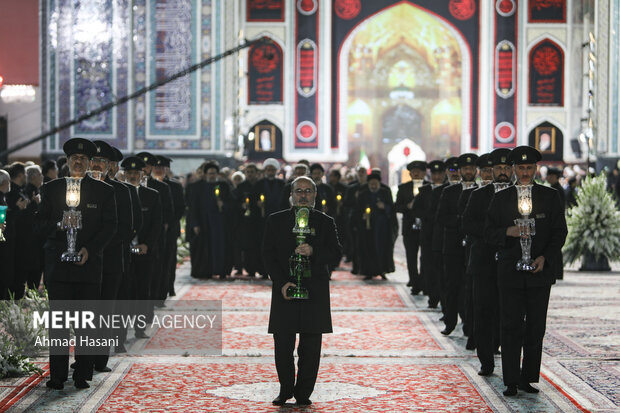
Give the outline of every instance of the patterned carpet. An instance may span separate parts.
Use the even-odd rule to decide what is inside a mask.
[[[288,404],[285,411],[348,412],[422,411],[427,412],[603,412],[620,411],[620,273],[592,274],[568,271],[552,291],[539,395],[524,394],[508,399],[504,398],[499,355],[496,360],[496,373],[486,379],[476,375],[479,365],[474,352],[464,349],[465,340],[459,327],[449,338],[440,334],[439,311],[428,309],[426,297],[410,295],[405,285],[406,270],[399,239],[396,250],[397,271],[385,281],[366,281],[345,271],[334,272],[331,288],[334,334],[324,335],[321,367],[311,406],[302,409]],[[167,310],[183,307],[189,300],[222,300],[222,355],[184,355],[184,350],[192,348],[200,352],[204,338],[198,330],[149,330],[150,340],[130,340],[129,349],[160,346],[180,349],[178,355],[158,356],[119,355],[110,359],[111,373],[96,373],[90,389],[77,391],[70,380],[62,391],[49,390],[43,385],[48,378],[35,376],[0,381],[0,411],[57,412],[273,412],[282,410],[271,404],[279,389],[273,359],[273,339],[266,333],[271,290],[269,282],[261,280],[208,281],[191,279],[187,262],[177,272],[177,300],[167,300]],[[45,360],[41,360],[42,365],[48,374]]]

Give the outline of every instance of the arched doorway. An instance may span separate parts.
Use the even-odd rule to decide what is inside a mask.
[[[348,143],[349,159],[355,159],[354,154],[363,147],[370,157],[385,159],[388,152],[400,138],[408,138],[417,143],[430,158],[443,156],[456,148],[460,149],[462,140],[471,136],[471,53],[461,33],[447,20],[423,8],[408,2],[400,2],[376,13],[361,21],[352,29],[343,42],[338,57],[338,141]],[[450,116],[437,116],[438,109],[447,107],[449,102]],[[362,108],[365,116],[358,113]]]

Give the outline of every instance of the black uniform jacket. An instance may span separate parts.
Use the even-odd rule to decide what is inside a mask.
[[[185,215],[186,209],[183,187],[181,183],[175,180],[165,177],[163,182],[169,185],[172,197],[174,213],[174,219],[171,228],[174,230],[173,235],[180,236],[180,222],[181,218]]]
[[[104,268],[107,273],[122,273],[124,268],[125,250],[129,248],[129,244],[131,240],[133,223],[131,198],[130,191],[127,186],[120,182],[107,177],[104,182],[114,187],[117,210],[117,231],[104,250]]]
[[[556,190],[534,183],[532,190],[532,213],[530,217],[535,219],[535,234],[532,239],[531,255],[533,260],[540,256],[545,256],[545,263],[542,272],[536,273],[517,271],[516,264],[522,254],[519,238],[506,236],[506,228],[514,225],[514,220],[520,217],[517,205],[517,189],[512,186],[495,194],[488,211],[484,232],[484,237],[487,242],[498,247],[498,279],[499,285],[517,288],[543,286],[554,284],[555,276],[552,270],[554,261],[560,259],[561,250],[567,235],[567,229],[564,212]]]
[[[444,188],[451,184],[448,182],[443,183],[443,184],[432,189],[429,213],[433,215],[433,224],[432,247],[432,251],[442,251],[444,234],[444,227],[442,223],[438,221],[437,213],[439,206],[439,202]]]
[[[137,189],[141,207],[142,215],[142,226],[138,233],[138,243],[147,245],[148,253],[152,252],[158,244],[158,240],[163,233],[163,211],[161,199],[159,192],[153,189],[139,185]]]
[[[62,221],[64,211],[69,209],[66,204],[66,180],[62,178],[56,179],[45,184],[41,187],[41,200],[37,217],[37,227],[47,238],[44,247],[46,251],[46,264],[50,272],[48,280],[54,282],[85,283],[101,283],[103,250],[115,234],[117,225],[116,201],[113,187],[105,182],[99,181],[86,176],[81,180],[80,203],[76,209],[81,211],[82,221],[82,228],[77,231],[76,252],[85,247],[88,252],[88,260],[84,265],[80,266],[73,263],[60,262],[61,254],[67,250],[67,237],[65,231],[58,229],[57,223]]]
[[[460,234],[458,218],[458,202],[464,186],[460,183],[455,183],[443,189],[439,202],[439,206],[437,212],[437,221],[443,228],[443,238],[442,253],[445,255],[458,255],[463,253],[462,234]]]
[[[412,235],[417,230],[413,230],[413,226],[415,222],[416,215],[413,209],[408,209],[407,204],[413,200],[415,203],[413,192],[413,181],[412,181],[399,185],[394,206],[397,213],[403,213],[402,224],[402,235]],[[424,184],[429,183],[425,181]],[[418,193],[417,198],[420,194]]]
[[[296,246],[296,237],[292,230],[295,225],[294,208],[271,214],[267,220],[263,241],[263,258],[265,266],[272,281],[272,297],[268,333],[332,333],[332,328],[329,291],[329,264],[341,254],[341,250],[334,221],[331,217],[316,210],[311,210],[309,221],[309,226],[315,233],[308,236],[307,243],[311,245],[313,250],[311,257],[311,277],[303,280],[303,286],[308,289],[310,298],[306,300],[284,300],[281,290],[285,283],[292,280],[289,276],[289,257],[294,254]]]
[[[147,186],[159,192],[161,200],[162,210],[163,223],[168,224],[168,228],[171,229],[174,224],[175,214],[172,193],[169,186],[165,182],[159,181],[151,177],[149,177],[147,181]]]
[[[493,184],[488,184],[481,188],[476,189],[472,192],[462,217],[461,224],[462,233],[466,235],[471,246],[471,252],[468,265],[470,272],[477,274],[483,272],[494,272],[497,264],[495,260],[495,255],[497,251],[497,247],[489,244],[484,240],[484,228],[488,209],[495,192],[495,188]]]

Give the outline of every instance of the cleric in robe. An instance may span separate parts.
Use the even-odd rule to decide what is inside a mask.
[[[359,192],[353,214],[356,224],[359,238],[360,258],[360,273],[367,279],[379,276],[385,280],[385,274],[395,271],[393,256],[394,239],[398,235],[394,230],[394,223],[398,227],[391,191],[381,186],[381,177],[378,173],[374,172],[368,176],[368,186]]]
[[[214,162],[208,162],[203,167],[206,179],[198,183],[196,189],[192,194],[193,198],[191,202],[190,212],[194,235],[200,237],[202,248],[196,251],[199,255],[198,268],[192,269],[198,278],[210,278],[214,275],[219,275],[221,279],[229,275],[232,269],[232,257],[233,252],[231,235],[233,205],[231,191],[227,182],[218,181],[217,176],[220,167]]]
[[[263,242],[263,258],[266,269],[272,281],[272,296],[268,332],[274,335],[276,368],[280,385],[280,393],[273,403],[281,406],[290,398],[294,396],[298,405],[308,405],[318,373],[322,334],[332,332],[329,290],[329,266],[341,253],[334,220],[321,212],[311,208],[308,225],[314,231],[308,237],[308,242],[296,246],[296,235],[292,231],[295,225],[295,209],[291,208],[270,215],[267,220]],[[291,284],[289,276],[289,259],[295,252],[310,257],[311,265],[311,277],[304,280],[303,286],[309,290],[309,300],[290,300],[285,297],[286,290]],[[316,195],[316,186],[309,177],[299,177],[292,183],[292,194],[293,206],[313,207]],[[300,334],[298,353],[300,357],[298,365],[299,369],[295,383],[294,352],[296,333]]]

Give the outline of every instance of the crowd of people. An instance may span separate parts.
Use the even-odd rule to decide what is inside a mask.
[[[479,156],[471,153],[432,162],[414,161],[407,165],[411,180],[398,186],[395,200],[380,170],[333,168],[326,173],[323,164],[302,161],[289,167],[270,157],[260,166],[249,162],[234,170],[220,167],[216,161],[206,161],[192,173],[175,180],[170,158],[143,152],[127,157],[105,142],[73,138],[64,144],[65,157],[38,165],[15,162],[0,172],[0,204],[9,206],[3,230],[7,241],[0,243],[0,259],[3,263],[0,298],[23,297],[24,287],[37,288],[42,280],[51,299],[151,300],[152,306],[136,310],[151,315],[174,291],[178,237],[184,232],[189,245],[192,277],[225,279],[236,276],[269,278],[269,263],[264,262],[264,240],[273,235],[264,233],[270,215],[293,206],[292,182],[298,177],[309,177],[315,188],[314,209],[334,220],[342,253],[329,255],[329,272],[350,261],[352,273],[367,281],[394,272],[394,248],[400,226],[406,257],[411,293],[427,295],[429,308],[441,307],[444,336],[452,333],[461,319],[468,349],[476,349],[481,365],[479,374],[486,376],[494,373],[494,354],[501,349],[506,395],[516,394],[518,388],[532,393],[537,391],[530,383],[537,382],[550,286],[562,276],[561,248],[566,236],[565,205],[570,205],[571,192],[559,186],[560,170],[547,169],[547,186],[535,182],[540,153],[530,147],[501,149]],[[65,206],[66,181],[57,177],[81,178],[82,223],[77,240],[79,262],[62,262],[61,255],[67,248]],[[519,272],[514,265],[521,256],[524,233],[514,222],[519,217],[516,186],[530,186],[536,230],[531,236],[532,270]],[[77,351],[73,375],[76,387],[86,388],[94,370],[108,372],[107,355],[92,358]],[[49,387],[61,389],[68,376],[68,354],[52,356]],[[124,353],[125,330],[115,351]],[[136,329],[136,338],[147,337],[145,331]],[[519,361],[522,347],[524,352],[523,366]]]

